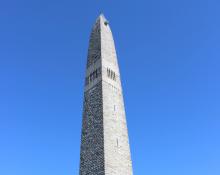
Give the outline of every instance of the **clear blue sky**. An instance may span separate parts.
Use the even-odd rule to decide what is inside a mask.
[[[146,0],[124,1],[108,0],[104,1],[96,0],[82,0],[78,1],[70,0],[37,0],[33,1],[27,0],[1,0],[0,5],[0,175],[78,175],[84,77],[89,35],[92,26],[100,12],[103,12],[110,23],[115,39],[122,77],[134,172],[135,175],[220,175],[220,9],[220,4],[218,0],[187,0],[183,1],[171,0]]]

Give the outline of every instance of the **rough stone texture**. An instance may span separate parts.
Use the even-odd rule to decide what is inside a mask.
[[[120,75],[114,43],[111,31],[108,23],[104,16],[100,15],[92,29],[90,40],[87,63],[85,86],[84,93],[83,122],[81,140],[80,167],[80,175],[132,175],[132,167],[126,121],[123,97],[123,95],[121,86]]]

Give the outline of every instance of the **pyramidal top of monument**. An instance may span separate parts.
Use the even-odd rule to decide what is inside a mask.
[[[99,25],[100,28],[101,26],[102,23],[106,25],[106,27],[109,23],[107,19],[106,18],[103,13],[99,13],[101,14],[97,17],[95,24],[95,25]]]
[[[103,21],[107,21],[107,20],[104,14],[102,13],[101,12],[97,19],[102,19]]]

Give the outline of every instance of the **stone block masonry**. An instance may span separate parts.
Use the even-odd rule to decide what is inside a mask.
[[[119,70],[116,52],[111,30],[107,21],[103,15],[100,15],[96,21],[95,25],[93,27],[90,38],[86,70],[84,93],[83,116],[81,141],[80,164],[80,175],[132,175],[132,166],[130,152],[128,135],[122,90]]]

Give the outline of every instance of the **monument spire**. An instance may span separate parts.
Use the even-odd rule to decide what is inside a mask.
[[[80,175],[132,175],[132,165],[131,161],[129,143],[126,120],[122,90],[119,70],[116,52],[112,33],[108,22],[102,13],[99,15],[93,27],[90,37],[86,71],[84,92],[83,116],[81,142],[80,163]]]

